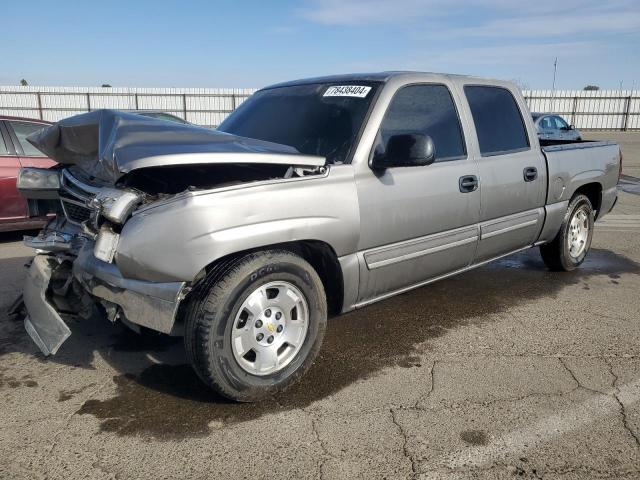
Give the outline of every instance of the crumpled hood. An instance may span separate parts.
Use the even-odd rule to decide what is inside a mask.
[[[27,140],[45,154],[59,163],[75,165],[90,177],[106,183],[114,183],[125,174],[133,170],[146,167],[213,163],[255,163],[300,166],[321,166],[325,164],[325,158],[300,154],[294,147],[237,136],[201,127],[171,122],[120,111],[103,109],[66,118],[29,136]]]

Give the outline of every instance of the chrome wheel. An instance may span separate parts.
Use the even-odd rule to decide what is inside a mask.
[[[568,251],[571,257],[575,258],[579,258],[586,249],[589,236],[589,215],[585,207],[580,207],[574,214],[570,221],[567,241]]]
[[[276,373],[288,365],[300,351],[307,334],[309,323],[309,310],[306,298],[297,287],[287,281],[278,281],[265,284],[255,289],[242,304],[235,318],[231,335],[233,356],[242,369],[254,375],[262,376]]]

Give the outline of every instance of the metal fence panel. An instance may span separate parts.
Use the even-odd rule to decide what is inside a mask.
[[[549,112],[562,115],[569,123],[581,129],[588,130],[635,130],[640,129],[640,97],[638,92],[634,90],[601,90],[595,91],[573,90],[525,90],[523,93],[531,110],[535,112]]]
[[[218,126],[225,117],[253,93],[256,89],[200,88],[132,88],[10,86],[0,86],[0,114],[36,118],[52,121],[56,121],[69,116],[101,108],[108,108],[133,111],[142,109],[166,111],[196,124],[207,126]],[[562,115],[570,123],[581,129],[626,130],[640,130],[640,97],[637,91],[623,90],[604,90],[594,91],[572,90],[525,90],[523,93],[531,111],[556,113]]]
[[[111,88],[77,87],[0,86],[0,114],[43,119],[50,121],[56,121],[69,116],[103,108],[133,111],[138,110],[161,110],[200,125],[213,127],[219,125],[225,117],[253,93],[256,89],[200,88]]]

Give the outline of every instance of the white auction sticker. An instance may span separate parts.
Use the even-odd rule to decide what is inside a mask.
[[[344,85],[342,86],[332,86],[328,88],[325,92],[323,96],[326,97],[353,97],[362,98],[366,97],[368,93],[372,88],[368,86],[348,85]]]

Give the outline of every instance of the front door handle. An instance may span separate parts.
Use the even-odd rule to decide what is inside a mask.
[[[478,183],[478,178],[474,175],[466,175],[459,178],[459,186],[460,192],[465,193],[469,193],[475,191],[478,187],[479,181]]]
[[[538,173],[537,168],[533,167],[526,167],[523,171],[524,181],[526,182],[530,182],[536,179],[538,175]]]

